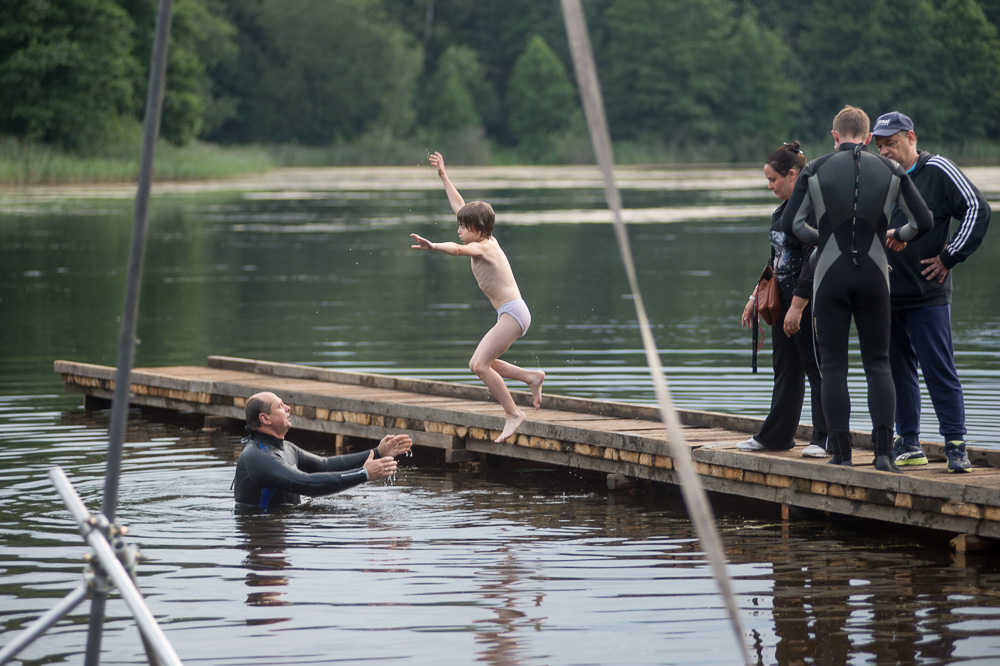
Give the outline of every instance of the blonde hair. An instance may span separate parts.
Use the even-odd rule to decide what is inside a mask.
[[[843,137],[867,137],[870,127],[870,120],[868,116],[861,108],[845,105],[845,107],[835,116],[832,129]]]

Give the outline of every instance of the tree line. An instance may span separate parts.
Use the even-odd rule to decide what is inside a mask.
[[[569,161],[587,158],[586,140],[558,0],[175,0],[161,136],[178,146],[196,140],[222,144],[385,145],[400,141],[424,141],[510,149],[523,159]],[[727,147],[730,158],[756,158],[763,147],[792,139],[823,140],[835,112],[847,103],[864,107],[873,116],[895,108],[913,117],[919,134],[944,143],[1000,140],[1000,3],[987,0],[584,0],[614,140],[698,151],[700,146]],[[0,134],[81,152],[97,152],[138,137],[140,130],[158,0],[5,0],[0,6]]]

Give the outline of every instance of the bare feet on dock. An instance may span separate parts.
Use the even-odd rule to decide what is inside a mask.
[[[499,436],[495,439],[495,443],[501,443],[511,437],[526,419],[526,414],[519,410],[516,416],[507,416],[503,430]]]
[[[545,379],[545,375],[544,371],[539,370],[537,371],[533,371],[533,379],[528,382],[527,383],[531,391],[533,399],[533,405],[534,409],[538,409],[540,407],[542,395],[541,394],[542,385]]]

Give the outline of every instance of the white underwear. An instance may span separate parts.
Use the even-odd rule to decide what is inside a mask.
[[[507,314],[514,318],[520,326],[522,331],[521,336],[525,335],[531,323],[531,315],[524,299],[516,299],[503,304],[497,310],[497,318],[498,322],[502,314]]]

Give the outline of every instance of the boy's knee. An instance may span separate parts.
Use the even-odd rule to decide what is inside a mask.
[[[482,377],[490,371],[492,364],[492,360],[485,360],[475,357],[469,360],[469,368],[472,373],[480,377]]]

